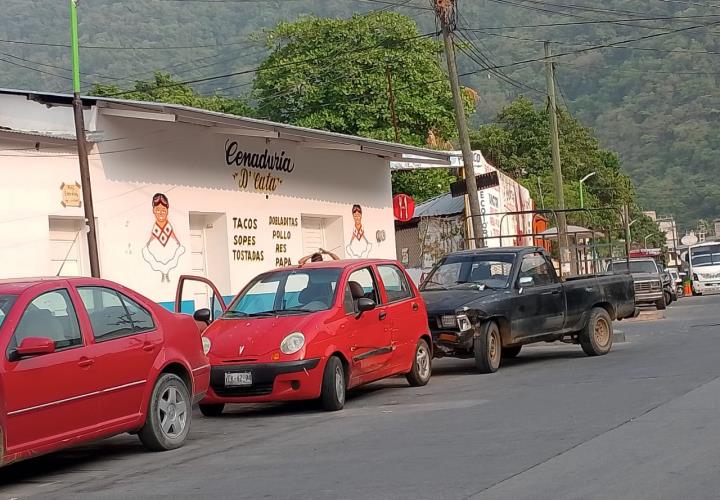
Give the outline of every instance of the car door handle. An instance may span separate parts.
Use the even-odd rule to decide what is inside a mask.
[[[586,287],[585,290],[587,292],[591,292],[595,289],[592,287]]]
[[[153,344],[149,342],[145,342],[142,347],[143,350],[149,352],[153,351],[155,347],[154,344]]]
[[[78,366],[82,367],[80,368],[85,368],[89,367],[94,364],[94,360],[84,357],[82,357],[78,362]]]
[[[384,320],[386,318],[387,314],[385,311],[381,311],[379,314],[379,320]]]
[[[412,306],[412,310],[414,311],[418,311],[419,307],[417,303],[413,303]]]

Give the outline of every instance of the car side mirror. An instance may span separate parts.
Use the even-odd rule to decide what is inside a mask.
[[[209,325],[211,323],[212,313],[209,308],[203,308],[196,311],[193,315],[194,320],[199,322],[203,322]]]
[[[17,358],[29,357],[49,354],[55,352],[55,343],[51,338],[37,337],[28,337],[23,339],[15,351]]]
[[[357,310],[358,312],[356,316],[358,318],[365,312],[371,311],[371,310],[375,309],[377,305],[374,300],[367,298],[359,298],[357,301]]]
[[[519,288],[523,289],[522,288],[534,286],[534,279],[531,277],[520,277],[518,281]]]

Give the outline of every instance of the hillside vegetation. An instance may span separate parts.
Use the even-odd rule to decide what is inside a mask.
[[[556,59],[561,103],[575,118],[594,129],[604,148],[619,152],[622,168],[631,175],[643,206],[663,214],[675,214],[686,227],[699,218],[720,217],[720,182],[716,160],[720,151],[720,69],[720,16],[720,3],[707,0],[607,0],[601,3],[585,0],[461,0],[458,36],[464,44],[458,55],[464,84],[476,89],[481,100],[473,124],[487,123],[520,94],[542,104],[544,96],[543,40],[550,40],[554,54],[567,54]],[[162,70],[178,81],[190,81],[199,93],[250,97],[255,71],[270,53],[261,32],[308,14],[337,18],[384,8],[412,16],[423,34],[437,30],[426,0],[296,0],[266,1],[86,0],[80,3],[81,63],[85,90],[98,83],[130,88],[137,79],[151,80],[155,71]],[[4,0],[0,22],[0,86],[55,91],[70,91],[67,4],[42,0]]]

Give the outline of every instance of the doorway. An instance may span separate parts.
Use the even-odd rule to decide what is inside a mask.
[[[345,254],[345,247],[344,243],[342,217],[336,216],[332,217],[324,216],[306,215],[302,214],[301,221],[303,255],[309,255],[316,252],[321,248],[334,253],[343,258]]]
[[[49,217],[49,236],[50,276],[84,276],[89,275],[90,268],[88,251],[84,228],[84,218]]]
[[[206,278],[212,281],[218,288],[220,292],[230,295],[230,277],[227,229],[227,219],[225,214],[191,212],[189,216],[191,267],[190,274]],[[202,308],[210,308],[213,294],[211,288],[200,282],[192,281],[187,283],[186,297],[194,302],[193,308],[196,310]]]

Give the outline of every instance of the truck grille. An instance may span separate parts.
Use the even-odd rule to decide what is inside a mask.
[[[642,293],[660,290],[660,282],[634,282],[635,293]]]

